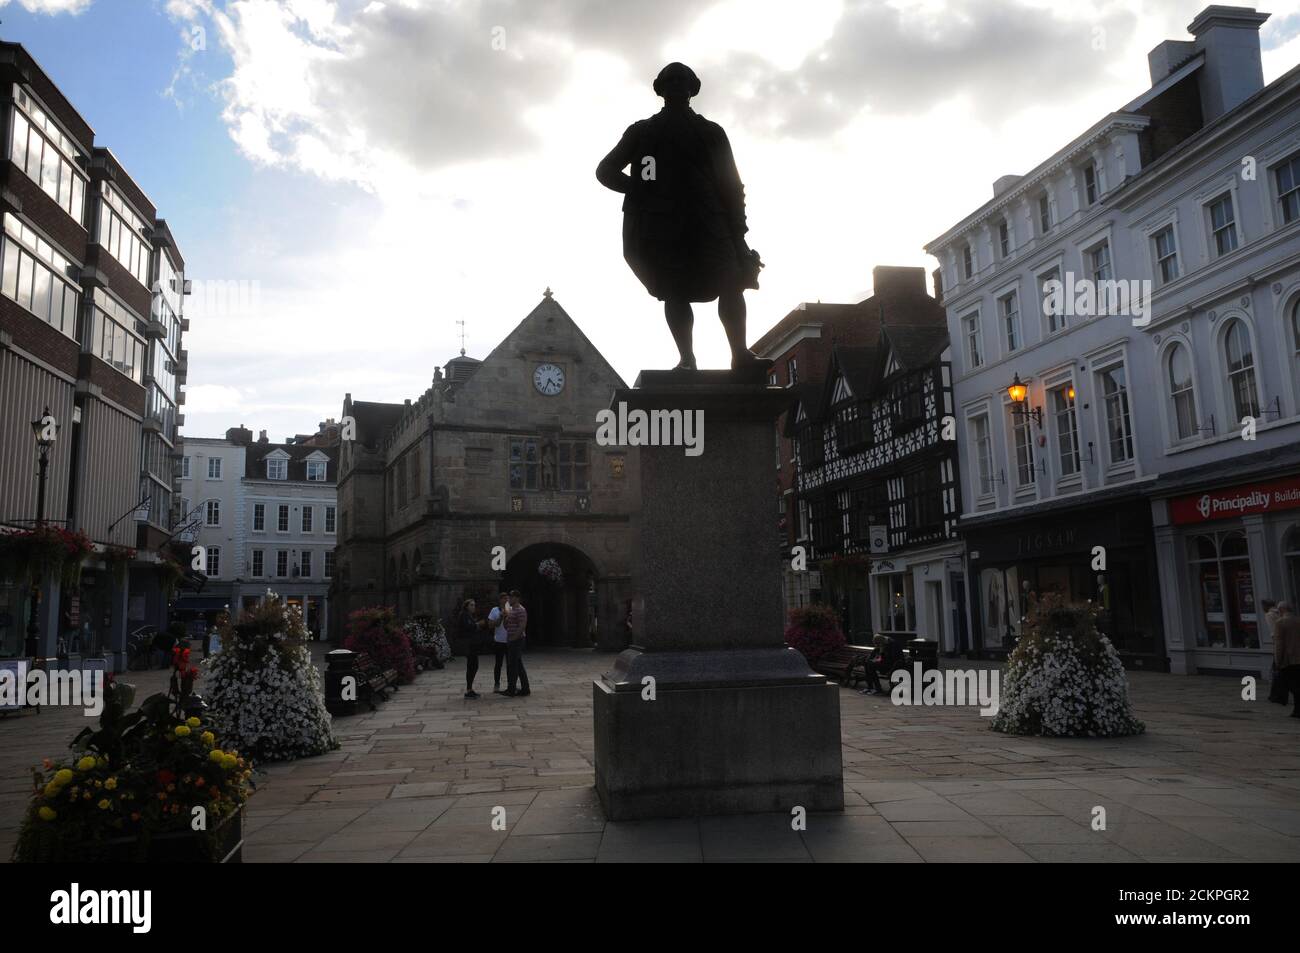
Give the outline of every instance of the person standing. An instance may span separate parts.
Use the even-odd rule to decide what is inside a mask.
[[[476,602],[472,599],[467,599],[464,604],[457,620],[457,652],[465,655],[467,664],[466,669],[466,691],[464,695],[465,699],[476,699],[480,696],[474,690],[474,682],[479,666],[479,631],[482,625],[475,617]]]
[[[505,619],[509,605],[509,595],[505,592],[500,592],[498,598],[498,605],[492,609],[488,617],[489,626],[493,627],[493,646],[495,658],[494,669],[494,694],[504,694],[501,685],[502,670],[508,654],[508,634],[505,625]]]
[[[524,696],[530,695],[529,682],[523,660],[524,641],[526,636],[527,610],[521,605],[519,590],[512,590],[509,594],[509,603],[505,618],[505,626],[507,633],[507,670],[508,688],[504,694],[509,697]]]
[[[1294,696],[1292,717],[1300,718],[1300,618],[1295,615],[1293,608],[1289,603],[1283,602],[1277,605],[1279,616],[1273,627],[1274,653],[1275,665],[1284,690]]]
[[[1268,637],[1276,649],[1276,638],[1275,631],[1277,622],[1280,616],[1276,601],[1271,599],[1263,599],[1261,603]],[[1271,673],[1269,701],[1285,705],[1287,701],[1288,690],[1278,671],[1275,663]]]

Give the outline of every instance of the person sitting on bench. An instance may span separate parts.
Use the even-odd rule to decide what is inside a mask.
[[[873,638],[874,654],[864,660],[864,688],[858,690],[860,694],[869,695],[885,693],[879,680],[882,672],[887,679],[896,665],[898,652],[893,638],[877,633]]]

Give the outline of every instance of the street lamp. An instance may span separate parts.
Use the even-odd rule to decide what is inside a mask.
[[[45,521],[45,495],[50,451],[55,443],[59,429],[59,425],[46,406],[38,419],[30,423],[38,451],[39,469],[36,528],[43,528]],[[34,661],[39,652],[39,637],[40,631],[38,619],[40,596],[40,580],[33,577],[25,654]]]
[[[1026,383],[1021,381],[1017,372],[1007,390],[1008,395],[1012,403],[1012,415],[1031,418],[1037,423],[1041,430],[1042,424],[1042,408],[1027,408],[1027,388]]]

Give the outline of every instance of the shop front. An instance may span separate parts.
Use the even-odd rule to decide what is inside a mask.
[[[1173,671],[1187,673],[1269,676],[1272,663],[1272,639],[1263,615],[1264,600],[1288,601],[1295,605],[1300,597],[1300,473],[1202,488],[1193,492],[1160,496],[1152,500],[1160,579]]]
[[[1145,499],[1133,495],[1087,506],[1045,508],[1020,515],[982,517],[961,521],[967,549],[967,579],[971,594],[971,625],[975,646],[983,657],[1002,657],[1015,646],[1031,595],[1058,594],[1072,603],[1095,602],[1100,608],[1097,625],[1113,644],[1127,667],[1168,672],[1170,663],[1165,648],[1149,506]]]
[[[969,636],[966,587],[962,569],[962,545],[949,543],[943,546],[909,551],[875,557],[871,566],[871,603],[875,611],[872,621],[874,632],[891,636],[901,642],[922,638],[936,642],[940,653],[951,656],[970,653],[972,647]]]

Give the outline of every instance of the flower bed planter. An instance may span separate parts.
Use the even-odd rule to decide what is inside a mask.
[[[211,839],[200,832],[183,830],[153,834],[149,837],[119,837],[97,842],[84,841],[72,847],[59,848],[53,840],[49,847],[37,846],[37,861],[44,863],[138,863],[161,864],[216,863],[242,863],[243,829],[243,807],[238,812],[219,821]]]

